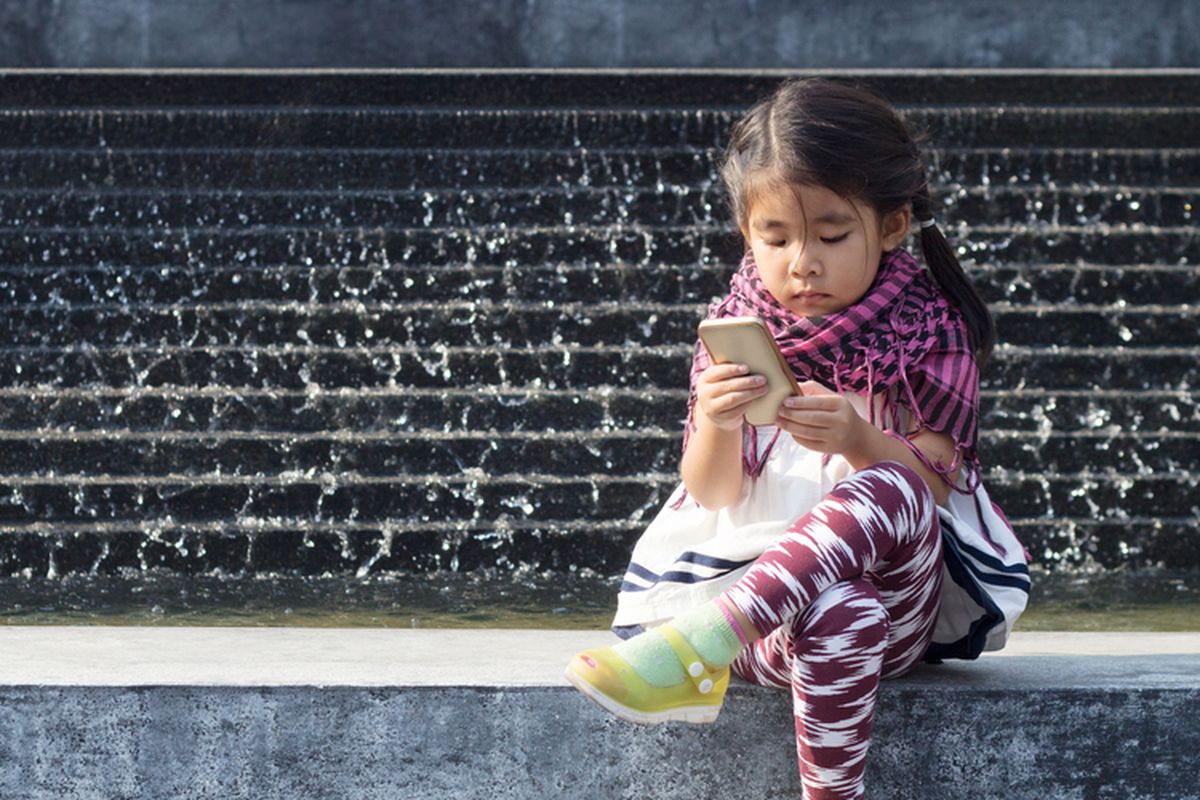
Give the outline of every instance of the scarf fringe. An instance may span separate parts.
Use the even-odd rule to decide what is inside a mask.
[[[775,433],[766,447],[760,457],[757,453],[757,442],[758,436],[756,427],[747,422],[748,431],[744,431],[743,446],[743,471],[751,477],[752,482],[756,482],[761,473],[770,454],[783,429],[777,427]],[[746,439],[749,439],[750,459],[746,458]]]

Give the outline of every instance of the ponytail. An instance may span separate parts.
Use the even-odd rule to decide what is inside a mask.
[[[981,371],[991,355],[996,339],[994,320],[983,299],[967,277],[948,242],[936,224],[920,227],[920,238],[923,255],[937,284],[958,308],[965,319],[971,346],[976,355],[977,366]],[[932,218],[927,181],[913,198],[913,212],[917,219],[926,220]]]

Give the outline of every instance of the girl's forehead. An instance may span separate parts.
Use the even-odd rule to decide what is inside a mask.
[[[860,221],[859,213],[866,213],[826,189],[823,194],[812,192],[802,192],[803,206],[790,191],[763,193],[749,203],[749,215],[752,225],[761,228],[784,227],[794,225],[802,225],[805,218],[815,224],[819,223],[840,224]]]

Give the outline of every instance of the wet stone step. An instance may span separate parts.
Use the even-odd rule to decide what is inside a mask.
[[[716,224],[711,206],[719,201],[715,192],[698,187],[678,186],[664,191],[616,189],[572,191],[552,187],[510,190],[503,193],[395,191],[369,195],[325,194],[178,194],[100,195],[47,193],[0,196],[0,226],[103,228],[114,226],[226,226],[252,233],[258,226],[298,228],[351,228],[358,226],[406,228],[497,226],[502,223],[511,229],[628,224]]]
[[[260,476],[264,474],[323,474],[389,478],[400,474],[456,476],[474,470],[486,475],[507,474],[518,464],[527,465],[541,474],[562,477],[596,474],[618,477],[674,472],[678,466],[679,445],[674,436],[640,435],[584,439],[546,434],[538,438],[502,439],[489,435],[444,440],[419,434],[378,441],[338,441],[318,438],[293,441],[246,436],[222,437],[218,440],[191,437],[158,441],[111,436],[83,441],[56,438],[37,441],[4,437],[0,461],[0,475],[27,475],[35,464],[37,475],[93,474],[117,477],[147,475],[183,475]]]
[[[66,307],[60,310],[34,306],[0,311],[0,340],[49,347],[68,347],[82,340],[95,349],[141,343],[175,347],[237,346],[248,349],[301,343],[324,347],[380,348],[403,347],[426,349],[473,346],[526,348],[567,342],[580,347],[629,345],[650,346],[695,341],[698,316],[694,309],[664,307],[630,311],[611,306],[584,306],[549,309],[536,307],[399,308],[377,311],[320,307],[142,307],[107,304],[104,308]],[[1004,307],[992,310],[999,339],[1009,345],[1036,348],[1052,341],[1057,347],[1136,348],[1200,346],[1200,310],[1184,306],[1144,311],[1135,310]]]
[[[1129,143],[1115,148],[1067,148],[1044,147],[1021,139],[999,149],[960,148],[944,147],[936,139],[929,144],[927,159],[932,169],[931,186],[1004,186],[1037,188],[1057,185],[1061,188],[1076,185],[1094,187],[1117,185],[1164,189],[1174,187],[1192,188],[1200,184],[1200,151],[1192,145],[1184,145],[1179,148],[1134,148]]]
[[[226,227],[252,234],[258,227],[317,228],[351,228],[358,226],[393,228],[506,226],[514,231],[529,227],[561,226],[567,229],[624,224],[721,226],[726,216],[723,189],[698,185],[674,185],[657,189],[584,189],[541,187],[496,192],[415,190],[365,194],[263,193],[224,192],[104,194],[51,191],[0,194],[0,227],[104,229],[111,227]],[[1156,188],[1131,189],[1123,187],[1040,189],[1009,187],[934,187],[938,215],[956,225],[1002,227],[1009,225],[1189,225],[1200,219],[1200,188],[1166,193]]]
[[[409,352],[303,348],[246,350],[240,347],[180,350],[147,345],[102,351],[34,347],[0,350],[0,370],[5,370],[9,387],[122,387],[127,389],[218,385],[228,387],[299,389],[312,385],[317,390],[378,387],[457,388],[464,386],[511,388],[583,389],[587,388],[670,389],[687,384],[690,349],[675,347],[650,349],[624,348],[603,351],[550,348],[525,351],[471,349]],[[1036,387],[1049,390],[1148,391],[1191,392],[1200,373],[1193,348],[1136,350],[1121,348],[1068,351],[1049,346],[1035,350],[997,349],[981,375],[981,389],[1003,390],[1030,385],[1031,370],[1039,370]]]
[[[610,147],[602,144],[588,148],[474,148],[455,150],[404,147],[399,142],[392,148],[313,148],[262,145],[244,148],[179,149],[144,145],[126,148],[86,145],[75,148],[7,148],[0,151],[0,178],[7,189],[59,190],[68,187],[79,192],[157,191],[171,195],[186,187],[195,192],[295,191],[336,195],[344,191],[431,192],[470,190],[483,193],[555,188],[636,190],[714,185],[722,149],[714,146]],[[934,139],[924,149],[935,194],[943,195],[951,187],[1009,187],[1026,189],[1121,186],[1150,190],[1200,186],[1200,149],[1187,142],[1176,148],[1049,148],[1017,141],[1000,148],[967,148],[944,146]]]
[[[709,299],[727,292],[733,267],[607,264],[598,262],[594,264],[448,267],[433,269],[408,266],[340,267],[266,266],[254,269],[226,266],[202,267],[133,265],[105,267],[64,267],[52,270],[35,267],[0,267],[0,296],[7,307],[41,303],[52,296],[67,304],[176,302],[186,296],[193,303],[279,301],[326,303],[357,301],[365,303],[499,303],[622,303],[691,304],[700,318]],[[1172,288],[1196,281],[1192,273],[1175,272],[1161,277]],[[1155,284],[1142,289],[1149,297],[1160,298]],[[1145,282],[1157,280],[1152,274]]]
[[[197,473],[191,476],[106,476],[100,481],[78,476],[8,476],[0,485],[5,493],[0,509],[0,525],[27,525],[43,522],[79,523],[113,519],[152,520],[168,516],[176,522],[223,519],[231,514],[240,519],[300,518],[323,522],[368,522],[390,519],[501,525],[507,520],[598,522],[620,520],[649,522],[668,500],[679,483],[676,471],[661,478],[596,475],[560,477],[527,469],[527,474],[488,478],[478,473],[373,477],[340,473],[236,476]],[[1056,519],[1113,520],[1177,518],[1195,526],[1195,479],[1184,473],[1157,473],[1152,475],[1087,473],[1029,475],[1016,472],[1003,472],[987,477],[989,494],[1011,520],[1035,521],[1053,531]]]
[[[114,228],[92,231],[53,229],[0,229],[0,268],[25,265],[52,268],[96,264],[212,265],[277,266],[282,264],[359,266],[398,264],[432,269],[467,264],[488,266],[595,262],[692,266],[716,264],[726,267],[737,264],[744,249],[737,234],[724,227],[630,225],[578,229],[385,229],[261,229],[242,231],[217,227],[194,229]],[[1177,265],[1200,262],[1200,242],[1192,227],[1130,229],[1077,226],[1012,226],[943,231],[965,268],[977,262],[992,265],[1087,262],[1098,265],[1156,264]]]
[[[565,572],[579,568],[619,577],[628,565],[629,552],[645,523],[619,521],[572,528],[573,520],[506,524],[461,523],[461,528],[398,520],[387,525],[322,523],[299,519],[259,521],[243,526],[230,521],[195,524],[175,518],[142,522],[116,520],[100,530],[94,525],[55,522],[55,528],[67,531],[13,532],[10,528],[0,539],[0,575],[65,575],[204,574],[256,575],[268,570],[300,575],[409,575],[444,570],[460,572],[491,570],[510,575],[519,564],[527,570]],[[1166,563],[1183,570],[1200,567],[1192,542],[1200,532],[1194,519],[1153,520],[1058,520],[1056,526],[1015,524],[1019,538],[1045,568],[1134,568]]]
[[[198,475],[190,479],[159,481],[113,478],[100,483],[64,478],[1,482],[6,492],[0,510],[0,524],[10,525],[43,522],[91,522],[115,519],[151,521],[168,515],[178,521],[217,521],[232,516],[241,519],[299,518],[322,522],[353,521],[360,523],[392,519],[418,522],[494,524],[503,527],[505,520],[573,521],[579,523],[650,518],[665,503],[678,480],[657,483],[646,478],[582,478],[554,480],[545,476],[492,478],[459,475],[362,480],[332,473],[325,478],[299,476],[271,479],[261,476],[247,479]]]
[[[312,474],[349,475],[355,478],[390,477],[400,474],[453,476],[478,471],[486,475],[505,474],[521,463],[543,475],[562,478],[597,473],[614,478],[657,473],[676,474],[680,457],[679,433],[638,433],[585,436],[544,432],[522,437],[475,433],[447,438],[432,432],[392,433],[373,438],[318,434],[297,438],[292,434],[164,434],[132,435],[118,430],[110,433],[5,434],[1,440],[0,474],[23,477],[96,474],[115,477],[157,475],[244,476]],[[1145,438],[1109,430],[1084,435],[984,433],[979,440],[981,457],[1014,473],[1068,474],[1089,471],[1106,476],[1131,472],[1149,476],[1186,471],[1200,442],[1200,435]]]
[[[275,522],[245,530],[235,526],[211,531],[188,531],[176,522],[162,523],[173,532],[168,536],[150,536],[144,527],[134,526],[98,533],[85,530],[67,535],[6,533],[0,540],[0,575],[17,576],[26,568],[39,575],[56,575],[212,574],[253,575],[268,572],[309,576],[411,574],[445,570],[465,572],[481,569],[512,571],[517,563],[539,571],[567,572],[581,567],[613,574],[624,570],[636,533],[633,525],[599,530],[579,530],[563,535],[561,524],[499,532],[495,529],[452,531],[436,527],[400,531],[367,527],[350,530],[313,530],[310,522],[282,528]]]
[[[576,391],[541,391],[457,389],[416,391],[402,387],[376,392],[316,392],[209,387],[160,390],[89,389],[45,392],[33,389],[8,388],[0,405],[0,429],[11,432],[112,430],[123,432],[263,432],[301,434],[328,432],[332,435],[485,432],[489,434],[578,431],[592,433],[631,431],[681,437],[686,410],[687,390],[646,390],[581,389]],[[1038,391],[1027,394],[993,390],[981,394],[980,428],[997,440],[1018,434],[1061,435],[1081,433],[1200,433],[1200,397],[1193,393],[1089,392],[1057,394]]]
[[[1200,296],[1200,272],[1187,265],[1120,265],[1102,266],[1034,263],[1027,265],[1007,265],[967,268],[967,273],[985,301],[989,303],[1005,302],[1014,305],[1088,304],[1137,306],[1170,304],[1176,301],[1190,303]]]
[[[118,108],[152,106],[170,109],[191,106],[342,106],[405,105],[454,109],[477,107],[526,107],[572,109],[593,106],[746,106],[778,84],[780,76],[737,69],[691,72],[683,80],[677,71],[617,71],[555,70],[536,72],[471,72],[407,70],[323,73],[306,70],[291,72],[66,72],[28,73],[8,78],[2,104],[16,108],[101,106]],[[861,71],[837,70],[839,76],[874,87],[898,105],[954,104],[1159,106],[1191,104],[1200,93],[1200,79],[1192,70],[1014,71],[984,70]]]
[[[328,147],[388,147],[402,141],[406,147],[474,147],[480,142],[526,147],[667,146],[721,147],[742,109],[687,108],[625,109],[437,109],[378,106],[361,108],[178,108],[166,113],[160,109],[0,109],[0,140],[12,147],[260,147],[283,146]],[[1045,147],[1128,147],[1131,141],[1145,148],[1174,148],[1195,146],[1185,134],[1200,122],[1200,106],[1127,108],[1122,106],[1064,107],[971,105],[963,106],[906,108],[905,115],[916,128],[933,131],[940,146],[1001,147],[1028,140]]]
[[[360,301],[364,312],[387,303],[457,303],[452,309],[487,303],[546,304],[581,306],[609,303],[689,306],[700,321],[710,300],[724,295],[737,264],[679,265],[604,263],[592,264],[522,265],[518,267],[449,265],[434,269],[409,266],[337,267],[268,266],[252,269],[234,266],[118,265],[103,267],[0,267],[0,298],[5,308],[46,304],[48,300],[73,307],[112,303],[136,304],[159,303],[216,303],[297,302],[319,304]],[[974,263],[963,266],[980,295],[998,312],[1000,303],[1022,306],[1073,304],[1141,306],[1200,300],[1200,271],[1186,265],[1116,265],[1060,264],[992,265]]]
[[[1200,396],[1190,390],[1172,394],[1145,394],[1126,392],[1059,395],[1052,393],[1026,395],[994,389],[981,397],[980,426],[997,431],[997,437],[1009,432],[1049,432],[1072,433],[1083,430],[1117,430],[1147,434],[1162,432],[1182,434],[1200,431]]]
[[[695,184],[712,180],[717,148],[662,147],[604,148],[583,152],[578,148],[474,148],[458,150],[407,147],[402,141],[386,149],[256,147],[243,149],[105,148],[87,146],[76,149],[12,149],[0,152],[0,175],[10,187],[53,189],[68,185],[80,191],[160,190],[177,193],[182,185],[198,191],[294,191],[339,193],[345,191],[431,191],[464,190],[503,192],[565,186],[630,189]],[[1176,171],[1187,175],[1187,158],[1182,155]]]
[[[1133,472],[1140,475],[1179,474],[1187,471],[1194,461],[1196,451],[1200,444],[1200,435],[1159,437],[1134,435],[1124,436],[1114,429],[1085,436],[1065,434],[1044,437],[1035,434],[1017,437],[1003,433],[980,435],[979,448],[991,464],[1003,465],[1006,470],[1022,473],[1065,474],[1088,471],[1106,475]]]
[[[671,429],[683,429],[673,418],[686,402],[686,392],[650,392],[600,398],[592,391],[561,393],[481,392],[470,389],[453,392],[417,393],[399,387],[384,395],[280,393],[243,392],[231,389],[220,394],[169,396],[155,393],[132,396],[121,390],[107,397],[89,390],[68,397],[6,394],[0,405],[0,428],[10,431],[43,427],[80,430],[114,426],[136,431],[208,431],[237,430],[315,432],[487,431],[494,432],[573,430],[592,431],[653,427],[656,419],[670,420]]]

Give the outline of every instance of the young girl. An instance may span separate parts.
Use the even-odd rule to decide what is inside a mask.
[[[977,657],[982,650],[1001,648],[1028,595],[1027,555],[982,485],[977,443],[979,365],[987,362],[995,337],[991,316],[933,221],[922,155],[903,121],[884,99],[854,84],[817,78],[786,81],[735,125],[720,171],[746,248],[727,297],[709,307],[707,318],[751,315],[763,318],[804,391],[781,407],[775,425],[755,428],[743,420],[747,405],[767,389],[740,364],[711,364],[702,342],[696,341],[679,487],[636,544],[620,593],[613,630],[627,641],[578,653],[567,667],[567,680],[604,708],[631,722],[712,722],[720,711],[731,670],[749,682],[791,690],[800,773],[805,798],[860,798],[878,681],[906,673],[921,661]],[[929,273],[903,247],[915,213]]]

